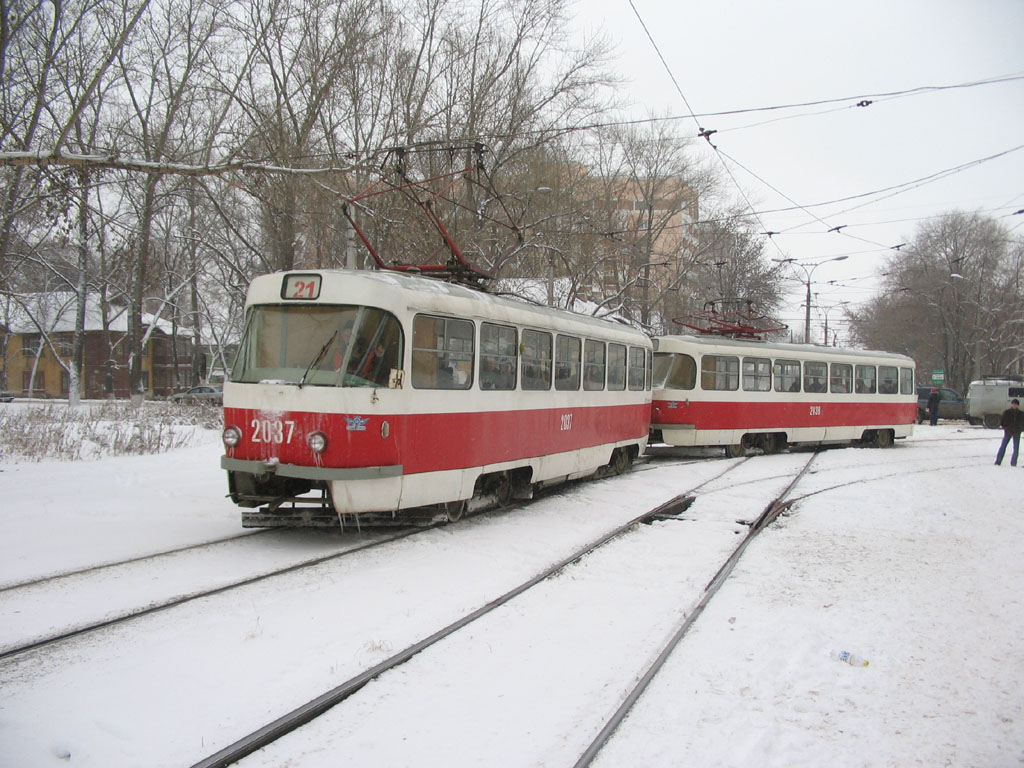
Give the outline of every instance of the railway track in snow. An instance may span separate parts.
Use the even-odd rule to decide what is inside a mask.
[[[748,459],[734,460],[723,471],[676,497],[606,532],[576,549],[557,562],[499,596],[328,691],[323,693],[195,764],[192,768],[212,768],[231,765],[317,719],[362,689],[369,683],[494,612],[498,609],[552,579],[640,526],[661,521],[682,520],[682,516],[702,491],[713,494],[713,486],[720,481],[728,482],[720,490],[737,487],[726,478]],[[649,682],[727,578],[747,547],[788,505],[787,500],[816,457],[817,452],[811,454],[783,491],[751,519],[734,521],[747,528],[746,533],[718,566],[695,607],[688,611],[682,605],[683,621],[660,651],[654,664],[640,675],[640,683],[630,691],[613,718],[600,731],[598,736],[582,755],[578,765],[587,765]]]
[[[250,549],[260,556],[267,550],[265,535],[270,534],[285,542],[303,534],[300,528],[272,528],[249,530],[237,535],[108,563],[104,563],[0,587],[0,662],[36,650],[192,602],[334,560],[436,528],[443,522],[416,518],[406,526],[377,528],[371,525],[352,540],[313,555],[287,558],[282,564],[269,568],[262,562],[256,562],[243,577],[233,573],[227,578],[206,575],[213,561],[236,562],[233,550]],[[107,601],[108,584],[133,580],[145,583],[145,590],[138,594],[135,604],[110,605]],[[25,606],[52,605],[54,592],[59,594],[61,624],[57,625]],[[471,516],[497,511],[510,512],[527,502],[516,502],[503,507],[483,506],[470,512]],[[658,467],[707,461],[701,458],[680,460],[668,458],[653,462]],[[253,537],[261,535],[261,541],[254,545]],[[89,606],[103,606],[100,611]]]
[[[265,537],[255,546],[250,533],[101,566],[96,566],[8,587],[0,592],[0,662],[94,632],[196,601],[388,544],[437,526],[421,526],[389,532],[365,534],[313,555],[284,557],[281,565],[267,569]],[[110,584],[133,580],[141,585],[134,602],[110,605]],[[238,548],[249,549],[250,568],[245,575],[216,573],[216,562],[238,564]],[[50,611],[59,613],[61,624],[54,628],[52,620],[32,609],[44,606]],[[296,537],[292,529],[278,532],[284,540]],[[273,528],[254,533],[270,533]]]

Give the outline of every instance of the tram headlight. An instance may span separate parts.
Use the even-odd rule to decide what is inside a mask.
[[[241,442],[242,436],[241,430],[234,426],[227,426],[222,433],[222,442],[229,448],[234,448]]]
[[[316,454],[321,454],[326,451],[328,444],[328,437],[322,432],[317,431],[307,434],[306,441],[310,449]]]

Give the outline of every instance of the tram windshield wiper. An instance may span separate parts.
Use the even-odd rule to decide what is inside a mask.
[[[298,382],[298,388],[301,388],[312,369],[319,364],[332,344],[335,340],[338,334],[338,330],[335,330],[306,368],[304,373]]]

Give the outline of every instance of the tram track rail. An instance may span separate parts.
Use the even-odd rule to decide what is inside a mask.
[[[195,590],[150,602],[146,606],[109,615],[101,619],[72,625],[61,631],[45,635],[37,635],[27,641],[0,647],[0,663],[83,636],[201,600],[319,565],[441,527],[447,524],[434,514],[431,521],[425,518],[410,518],[408,525],[397,528],[393,525],[363,527],[373,531],[396,531],[378,539],[285,565],[206,589]],[[254,535],[276,532],[280,535],[291,535],[297,528],[265,528],[223,538],[114,562],[97,565],[10,585],[0,590],[0,597],[16,601],[17,591],[37,589],[54,584],[121,568],[181,555],[185,553],[243,541]],[[487,504],[467,512],[466,519],[491,514],[504,514],[512,512],[531,501],[517,501],[505,505]],[[544,489],[538,498],[546,496],[552,489]]]
[[[0,586],[0,594],[10,591],[57,581],[69,578],[116,568],[137,563],[210,547],[245,539],[251,536],[271,532],[276,529],[255,529],[242,533],[196,543],[184,545],[170,549],[132,557],[49,574],[30,579],[8,583]]]
[[[726,582],[750,544],[785,510],[795,501],[788,498],[807,473],[821,451],[815,451],[801,469],[777,498],[771,501],[762,512],[749,526],[747,533],[705,587],[700,599],[692,610],[687,614],[662,648],[653,662],[623,699],[622,703],[576,762],[573,768],[585,768],[591,764],[601,749],[613,736],[618,727],[715,596]]]
[[[328,562],[376,548],[434,528],[441,524],[405,529],[379,539],[303,560],[214,587],[176,596],[140,609],[128,611],[117,615],[70,628],[64,631],[5,648],[0,649],[0,662],[4,662],[21,655],[134,620],[174,608],[198,600],[218,595]],[[173,552],[133,559],[123,564],[131,564],[196,548],[187,547]],[[112,566],[108,565],[85,570],[51,579],[54,581]],[[24,585],[20,588],[37,587],[48,580]],[[247,537],[243,536],[217,542],[231,541]],[[17,588],[11,587],[8,592]]]
[[[396,527],[392,524],[362,526],[369,531],[397,531],[380,539],[305,559],[205,589],[194,590],[155,600],[142,607],[71,625],[59,632],[33,636],[30,640],[6,644],[0,639],[0,664],[22,655],[206,598],[215,596],[361,552],[444,526],[445,522],[434,512],[428,517],[411,517],[405,526]],[[0,587],[0,598],[16,602],[18,590],[32,590],[137,565],[246,540],[255,535],[275,533],[288,536],[301,529],[286,527],[255,529],[240,534],[113,562],[104,563]],[[505,505],[485,503],[467,511],[466,519],[491,514],[503,514],[512,512],[531,501],[516,501]],[[543,489],[536,498],[547,496],[554,489]]]
[[[195,764],[191,768],[214,768],[231,765],[311,722],[356,693],[373,680],[410,660],[422,652],[551,578],[635,527],[684,512],[693,502],[697,491],[746,463],[747,459],[732,462],[721,472],[661,504],[605,532],[506,592],[346,681],[252,732]]]

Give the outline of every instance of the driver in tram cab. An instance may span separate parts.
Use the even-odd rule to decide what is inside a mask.
[[[354,353],[350,367],[359,366],[356,375],[380,385],[386,385],[391,366],[384,344],[379,339],[363,358],[357,358]]]

